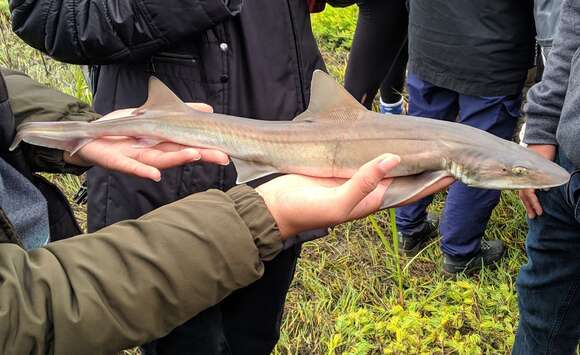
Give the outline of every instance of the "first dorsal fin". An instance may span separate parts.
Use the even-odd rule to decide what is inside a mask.
[[[149,89],[148,98],[144,105],[134,111],[133,114],[140,115],[150,112],[157,112],[161,111],[165,113],[176,113],[191,112],[193,109],[187,105],[176,95],[158,78],[151,76],[149,80]]]
[[[321,70],[315,70],[312,78],[310,103],[308,109],[311,113],[319,113],[337,110],[338,109],[349,109],[354,110],[367,111],[367,109],[360,103],[345,89],[329,75]]]
[[[315,70],[312,79],[310,103],[307,110],[295,119],[297,121],[311,121],[328,119],[344,121],[358,119],[365,116],[358,113],[367,112],[367,109],[329,75],[321,70]]]

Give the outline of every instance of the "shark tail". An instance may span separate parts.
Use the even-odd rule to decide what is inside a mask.
[[[13,152],[22,142],[70,152],[72,155],[95,138],[87,135],[87,122],[36,122],[19,126],[18,131],[9,150]]]

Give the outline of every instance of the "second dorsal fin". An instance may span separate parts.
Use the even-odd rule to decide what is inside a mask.
[[[328,74],[320,70],[315,70],[312,78],[310,102],[307,110],[302,114],[296,117],[295,121],[333,120],[345,121],[363,118],[365,116],[359,113],[369,111],[360,103]]]
[[[149,80],[148,98],[144,105],[132,112],[137,115],[141,115],[152,111],[156,112],[175,113],[191,112],[193,109],[186,104],[158,78],[151,76]]]
[[[367,109],[360,103],[345,89],[329,75],[321,70],[315,70],[313,74],[311,89],[311,96],[308,110],[313,113],[319,113],[337,110],[338,109],[349,109],[354,110],[367,111]]]

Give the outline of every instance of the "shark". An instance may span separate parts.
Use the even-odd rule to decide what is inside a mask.
[[[151,77],[149,83],[149,95],[145,104],[126,117],[88,122],[33,122],[20,125],[11,149],[23,142],[59,149],[73,153],[92,140],[108,136],[137,136],[152,145],[162,142],[172,142],[194,147],[217,149],[228,154],[238,173],[238,183],[243,183],[276,173],[299,174],[317,177],[349,178],[365,163],[387,152],[400,157],[400,164],[387,176],[394,178],[383,199],[383,208],[399,205],[449,175],[468,186],[486,189],[545,189],[565,184],[571,178],[568,172],[553,162],[515,143],[463,124],[403,115],[394,115],[388,118],[363,106],[329,75],[319,70],[313,73],[310,102],[307,110],[290,121],[267,121],[222,114],[197,111],[184,103],[159,79]]]

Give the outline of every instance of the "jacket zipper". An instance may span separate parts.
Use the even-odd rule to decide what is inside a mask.
[[[196,56],[186,54],[182,54],[165,52],[154,54],[151,59],[153,62],[157,61],[178,64],[186,64],[193,65],[197,63],[198,59]]]
[[[296,54],[298,71],[300,87],[300,93],[302,101],[303,108],[306,109],[306,99],[304,91],[303,75],[303,71],[301,63],[301,54],[298,41],[297,39],[296,30],[294,22],[294,16],[290,2],[290,0],[286,1],[290,18],[291,25],[294,44],[294,47]]]

